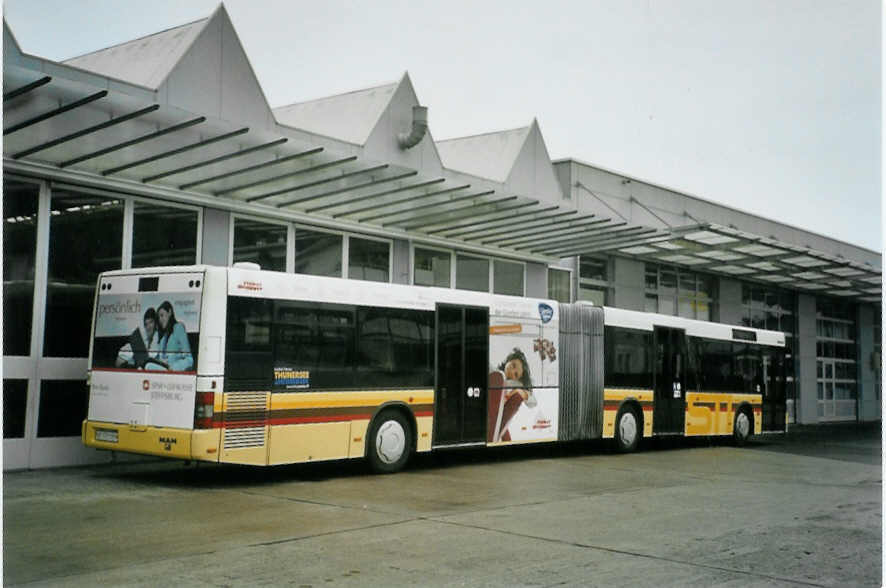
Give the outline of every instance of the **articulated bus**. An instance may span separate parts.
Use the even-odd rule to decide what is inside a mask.
[[[250,263],[229,267],[197,266],[108,271],[98,278],[89,365],[89,408],[82,429],[82,442],[93,448],[192,460],[265,466],[364,457],[376,473],[401,470],[412,453],[462,446],[498,446],[601,438],[612,439],[620,451],[633,451],[641,439],[659,435],[731,436],[741,445],[753,434],[786,430],[784,333],[578,303],[571,304],[450,289],[400,285],[264,271]]]

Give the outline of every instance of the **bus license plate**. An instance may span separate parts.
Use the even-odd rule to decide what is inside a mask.
[[[104,442],[117,443],[118,441],[118,430],[95,429],[95,440]]]

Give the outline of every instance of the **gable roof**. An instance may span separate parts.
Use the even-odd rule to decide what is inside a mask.
[[[186,52],[210,19],[210,17],[172,28],[167,30],[66,60],[64,64],[152,89],[157,89]]]
[[[440,141],[437,142],[437,148],[444,167],[502,183],[506,181],[523,146],[532,126]]]
[[[364,145],[393,97],[399,81],[378,86],[280,107],[274,108],[273,113],[277,121],[281,124],[359,145]]]

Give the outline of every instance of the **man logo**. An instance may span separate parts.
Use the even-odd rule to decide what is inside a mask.
[[[147,391],[150,387],[150,383],[149,380],[143,380],[143,385],[142,383],[143,390]]]

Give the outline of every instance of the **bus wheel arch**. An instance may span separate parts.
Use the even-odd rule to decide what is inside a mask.
[[[399,471],[405,466],[415,449],[415,437],[416,425],[414,417],[409,409],[405,405],[398,403],[390,403],[380,407],[373,416],[367,432],[366,457],[372,470],[376,473],[393,473]]]
[[[619,452],[626,453],[635,451],[643,434],[643,412],[638,402],[634,399],[626,399],[620,406],[616,416],[614,436],[616,442],[616,446]]]
[[[745,445],[752,434],[754,430],[754,421],[753,412],[749,404],[745,402],[738,406],[735,412],[733,427],[733,439],[736,445],[741,446]]]

